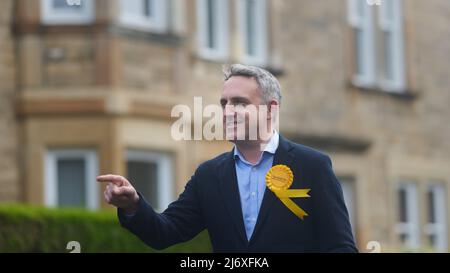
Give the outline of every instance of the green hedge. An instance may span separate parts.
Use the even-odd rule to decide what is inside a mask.
[[[69,241],[78,241],[81,246],[81,252],[92,253],[98,252],[102,253],[111,252],[179,252],[183,253],[198,252],[211,252],[211,247],[207,231],[203,232],[191,241],[173,246],[163,251],[157,251],[148,247],[132,234],[120,226],[115,212],[109,211],[89,211],[81,209],[53,209],[20,205],[1,205],[0,210],[0,252],[71,252],[65,248]]]

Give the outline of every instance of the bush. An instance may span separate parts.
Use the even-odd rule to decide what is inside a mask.
[[[0,252],[71,252],[65,248],[70,241],[76,241],[80,243],[82,252],[92,253],[129,252],[179,252],[183,253],[200,252],[212,252],[208,233],[204,231],[191,241],[175,245],[162,251],[157,251],[147,246],[131,233],[120,226],[115,212],[109,211],[90,211],[72,208],[56,209],[18,205],[1,205],[0,210]]]

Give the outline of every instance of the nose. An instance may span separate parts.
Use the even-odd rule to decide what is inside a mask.
[[[230,105],[226,104],[223,110],[223,122],[226,123],[235,122],[236,120],[236,112],[233,105]]]
[[[234,116],[236,112],[233,105],[228,104],[226,105],[225,106],[223,111],[224,116]]]

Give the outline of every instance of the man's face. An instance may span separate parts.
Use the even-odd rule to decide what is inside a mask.
[[[223,109],[223,123],[226,139],[234,142],[237,140],[249,140],[249,134],[252,129],[257,131],[258,113],[259,106],[264,104],[256,79],[242,76],[233,76],[227,80],[224,84],[220,102]],[[249,124],[251,126],[257,128],[248,128]]]

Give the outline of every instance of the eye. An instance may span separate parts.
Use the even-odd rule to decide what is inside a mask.
[[[248,105],[248,103],[240,101],[241,102],[236,102],[235,101],[234,106],[240,106],[244,107]]]

